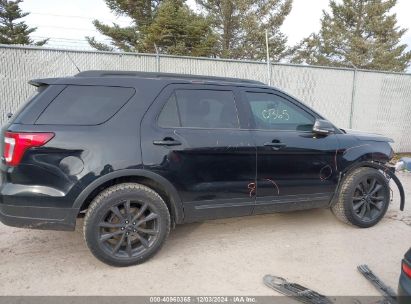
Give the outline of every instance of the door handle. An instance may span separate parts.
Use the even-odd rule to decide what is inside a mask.
[[[268,142],[264,143],[264,146],[270,147],[274,150],[279,150],[286,147],[286,144],[280,142],[274,141],[272,142]]]
[[[181,145],[181,142],[169,137],[167,137],[162,140],[154,140],[153,143],[154,145],[171,146],[176,146]]]

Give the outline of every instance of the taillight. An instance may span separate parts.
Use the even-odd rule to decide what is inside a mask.
[[[410,278],[411,278],[411,268],[404,260],[402,263],[402,269],[405,274]]]
[[[5,146],[4,147],[4,153],[3,157],[7,165],[13,166],[17,166],[20,162],[25,152],[29,149],[35,147],[39,147],[44,145],[54,137],[54,133],[24,133],[10,132],[6,132],[4,139]]]

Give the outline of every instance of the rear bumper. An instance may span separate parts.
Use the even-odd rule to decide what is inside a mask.
[[[65,208],[40,207],[26,206],[5,205],[1,201],[1,195],[0,198],[0,221],[4,224],[9,226],[34,229],[57,230],[75,230],[76,219],[78,211],[77,209]]]
[[[18,183],[11,183],[10,171],[0,165],[0,222],[9,226],[25,228],[51,230],[74,230],[78,213],[78,208],[72,208],[72,198],[67,195],[67,191],[63,191],[58,188],[47,185],[38,185]],[[17,176],[16,180],[23,180],[27,182],[26,176],[21,177]],[[36,176],[37,180],[42,177]]]

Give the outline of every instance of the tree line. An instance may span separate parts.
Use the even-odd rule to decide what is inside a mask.
[[[330,0],[329,9],[323,11],[320,30],[310,35],[294,46],[288,46],[287,36],[281,31],[281,27],[292,9],[292,0],[196,0],[196,8],[189,7],[185,0],[104,0],[109,9],[118,16],[128,16],[131,20],[130,25],[123,27],[115,23],[107,24],[97,19],[93,23],[98,32],[110,39],[110,43],[106,44],[91,36],[86,37],[89,45],[98,50],[152,53],[158,51],[163,54],[237,59],[266,60],[266,31],[268,35],[269,59],[274,62],[289,62],[302,64],[358,68],[401,72],[406,70],[411,61],[411,51],[407,51],[407,45],[400,42],[407,29],[398,26],[396,15],[392,11],[398,0],[344,0],[340,1]],[[0,0],[0,44],[29,44],[44,45],[48,40],[33,42],[29,35],[37,29],[30,28],[22,21],[17,21],[26,16],[18,6],[23,0]]]

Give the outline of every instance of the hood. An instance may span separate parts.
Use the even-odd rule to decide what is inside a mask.
[[[395,141],[394,140],[388,137],[378,134],[365,132],[356,130],[348,129],[341,129],[346,133],[352,135],[358,139],[361,140],[373,141],[384,142],[389,142],[393,143]]]

